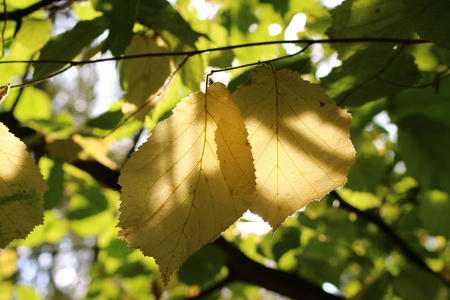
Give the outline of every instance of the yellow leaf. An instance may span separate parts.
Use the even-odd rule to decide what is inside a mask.
[[[10,84],[8,84],[5,86],[0,87],[0,102],[8,95],[10,87]]]
[[[132,59],[126,61],[125,66],[125,75],[128,85],[128,93],[125,98],[123,109],[124,114],[129,114],[133,113],[150,98],[156,94],[163,85],[170,74],[171,70],[171,60],[167,55],[160,57],[152,57]],[[131,40],[129,55],[134,55],[150,53],[162,53],[167,52],[167,47],[161,38],[157,36],[151,38],[142,34],[138,34]],[[142,121],[146,115],[156,104],[156,100],[134,116]]]
[[[247,129],[255,163],[257,183],[255,196],[250,210],[259,215],[276,230],[286,218],[313,200],[318,200],[331,191],[346,184],[347,169],[354,160],[355,151],[349,137],[351,115],[344,110],[336,106],[334,102],[326,96],[323,88],[301,79],[298,73],[288,70],[273,71],[269,68],[258,68],[251,72],[249,81],[237,88],[233,95],[240,106]]]
[[[8,131],[8,129],[4,124],[0,123],[0,228],[0,248],[4,248],[14,239],[26,237],[34,227],[43,223],[43,195],[48,188],[36,164],[26,151],[25,146],[21,141]]]
[[[154,257],[161,270],[163,282],[167,284],[171,275],[178,269],[187,258],[205,244],[214,240],[249,208],[251,196],[255,187],[254,167],[246,131],[237,105],[224,85],[217,83],[209,87],[206,94],[198,92],[182,100],[176,107],[172,116],[156,126],[149,138],[130,159],[123,168],[119,180],[122,189],[119,224],[122,229],[119,233],[119,238],[126,240],[131,248],[140,248],[145,255]]]
[[[52,137],[46,137],[46,150],[49,155],[61,161],[71,163],[80,160],[89,160],[93,159],[106,166],[111,169],[116,169],[117,165],[108,157],[110,150],[111,139],[107,138],[84,137],[78,134],[74,134],[71,138],[62,140],[56,140]]]

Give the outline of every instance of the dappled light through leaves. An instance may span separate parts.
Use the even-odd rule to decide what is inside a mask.
[[[250,206],[249,197],[254,189],[254,173],[251,154],[246,131],[241,119],[239,109],[231,96],[223,84],[217,83],[208,88],[206,95],[200,92],[182,100],[176,107],[172,116],[156,126],[147,142],[143,144],[127,163],[123,169],[119,180],[122,189],[119,226],[123,229],[119,232],[119,237],[126,240],[131,247],[141,249],[145,255],[153,256],[161,269],[163,281],[167,284],[172,273],[179,268],[184,261],[204,244],[211,242],[240,217]],[[223,149],[218,150],[216,144]]]
[[[322,88],[302,80],[297,72],[286,70],[275,72],[269,68],[260,68],[252,71],[248,82],[237,89],[234,95],[243,112],[244,121],[249,131],[249,140],[254,154],[257,182],[257,192],[252,202],[251,211],[259,215],[276,230],[286,218],[313,200],[318,200],[332,190],[342,186],[346,181],[347,169],[354,160],[355,151],[349,139],[349,132],[351,117],[346,111],[336,106],[333,101],[326,96]]]

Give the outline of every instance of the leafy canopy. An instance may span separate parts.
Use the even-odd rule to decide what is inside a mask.
[[[178,0],[4,1],[2,20],[0,70],[0,244],[0,255],[0,294],[10,298],[39,299],[38,290],[44,298],[61,298],[61,292],[73,298],[106,299],[130,299],[202,297],[244,299],[273,296],[268,290],[296,299],[337,299],[323,283],[332,284],[347,299],[448,299],[450,276],[448,214],[450,210],[449,169],[449,82],[450,41],[448,0],[346,0],[332,9],[315,0],[287,0],[207,1],[203,7],[199,1]],[[248,210],[258,215],[272,227],[272,233],[248,233],[245,229],[255,223]],[[62,269],[79,275],[80,280],[61,284]],[[37,276],[25,276],[23,266],[30,262],[38,266]],[[68,253],[77,258],[70,267],[58,265]],[[41,288],[38,283],[51,276],[50,287]]]

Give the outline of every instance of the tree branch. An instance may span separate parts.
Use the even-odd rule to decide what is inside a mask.
[[[25,8],[16,10],[6,13],[0,13],[0,21],[10,20],[21,21],[22,18],[54,2],[64,1],[62,0],[43,0],[41,1],[36,3]]]
[[[407,243],[386,223],[379,217],[373,214],[362,211],[345,201],[336,191],[332,191],[330,195],[339,201],[340,207],[352,212],[356,213],[356,215],[365,220],[376,225],[381,232],[403,253],[404,256],[419,267],[438,278],[448,286],[450,286],[450,283],[441,276],[432,270],[424,261],[419,255],[415,253]]]
[[[22,63],[35,64],[45,63],[50,64],[70,64],[63,69],[42,78],[11,86],[11,88],[15,88],[37,83],[54,77],[66,71],[75,66],[111,61],[119,61],[131,59],[154,57],[161,57],[186,56],[187,59],[192,56],[210,52],[230,50],[239,48],[279,44],[306,44],[303,49],[292,55],[288,55],[268,60],[267,62],[275,61],[302,53],[310,46],[314,44],[356,43],[372,42],[375,43],[387,43],[402,44],[402,46],[427,43],[431,42],[427,40],[406,39],[372,38],[355,38],[351,39],[329,39],[311,40],[307,39],[293,40],[270,41],[235,45],[191,51],[181,52],[146,53],[134,55],[126,55],[118,57],[102,58],[94,60],[84,60],[80,61],[64,60],[18,60],[0,61],[0,64]],[[230,70],[259,64],[260,62],[249,64],[237,67],[227,68]],[[375,77],[381,74],[385,69],[375,75]]]
[[[348,38],[346,39],[325,39],[313,40],[307,39],[270,41],[233,45],[221,47],[196,50],[181,52],[169,52],[149,53],[145,53],[133,55],[125,55],[117,57],[102,58],[93,60],[83,60],[79,61],[65,60],[20,60],[0,61],[0,64],[23,63],[43,63],[62,64],[60,63],[70,64],[74,66],[88,64],[110,61],[117,61],[150,57],[177,56],[192,56],[210,52],[232,50],[234,49],[250,47],[271,45],[280,44],[305,44],[309,46],[315,44],[328,44],[351,43],[386,43],[408,45],[431,43],[429,40],[409,39],[372,38]]]
[[[277,293],[296,299],[309,300],[337,300],[342,298],[324,291],[316,285],[298,276],[294,273],[290,273],[283,271],[269,268],[250,259],[232,244],[227,241],[222,237],[219,237],[214,243],[227,253],[227,266],[231,277],[236,280],[242,281],[266,288]]]
[[[337,300],[342,298],[327,293],[314,284],[294,274],[274,269],[268,268],[250,259],[234,246],[220,236],[214,243],[226,252],[228,256],[227,263],[231,276],[231,280],[238,280],[253,284],[296,299],[315,300]],[[71,164],[88,173],[100,183],[109,188],[119,191],[121,187],[118,183],[119,171],[112,170],[96,161],[76,161]],[[33,129],[26,127],[21,127],[17,119],[10,113],[0,113],[1,119],[9,128],[12,133],[21,138],[37,133]]]

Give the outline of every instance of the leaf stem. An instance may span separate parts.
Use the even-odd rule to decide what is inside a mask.
[[[3,26],[1,35],[2,43],[2,52],[1,56],[2,58],[5,54],[6,43],[5,40],[5,33],[7,25],[8,17],[8,13],[7,9],[6,0],[3,0],[4,16],[5,17]]]

